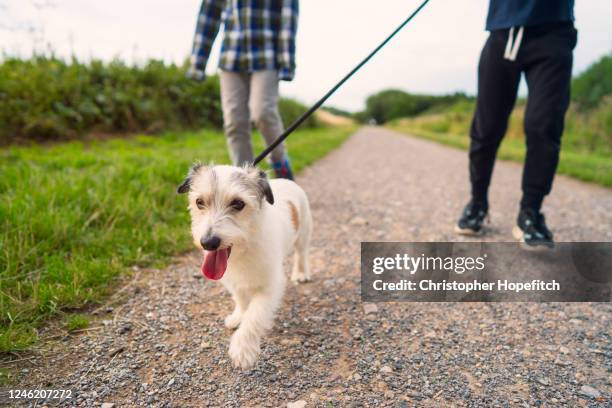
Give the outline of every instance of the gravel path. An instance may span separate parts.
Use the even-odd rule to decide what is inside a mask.
[[[612,358],[611,325],[611,304],[560,304],[394,303],[363,306],[359,297],[359,242],[365,240],[430,241],[457,240],[451,229],[468,196],[466,153],[376,128],[364,128],[337,150],[301,174],[299,181],[309,194],[316,226],[311,257],[314,281],[306,285],[290,286],[273,332],[265,340],[261,358],[255,369],[245,373],[232,369],[227,354],[229,332],[221,321],[231,310],[231,301],[219,286],[202,279],[199,270],[200,254],[188,254],[166,270],[141,270],[117,297],[112,307],[100,310],[91,330],[46,344],[25,366],[24,387],[71,388],[79,391],[77,406],[93,406],[112,402],[117,406],[286,406],[355,406],[432,407],[455,406],[610,406]],[[612,240],[612,191],[558,176],[553,193],[544,209],[558,240]],[[508,241],[519,201],[521,166],[500,161],[497,165],[491,197],[491,240]]]

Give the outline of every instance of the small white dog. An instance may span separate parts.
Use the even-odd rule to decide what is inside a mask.
[[[189,192],[189,208],[192,220],[192,234],[196,246],[204,250],[202,272],[206,278],[220,281],[231,294],[235,303],[235,309],[225,320],[226,328],[238,328],[231,338],[229,354],[235,367],[247,369],[254,365],[259,355],[261,338],[272,327],[275,314],[281,302],[286,282],[282,263],[295,248],[295,257],[291,280],[295,282],[307,282],[310,278],[308,254],[312,223],[308,200],[304,191],[294,182],[283,179],[268,180],[265,173],[253,167],[215,166],[196,165],[190,171],[182,185],[178,189],[179,194]]]

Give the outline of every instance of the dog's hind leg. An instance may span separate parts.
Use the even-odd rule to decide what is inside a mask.
[[[307,208],[306,211],[305,216],[295,244],[294,260],[294,264],[291,276],[291,281],[295,283],[301,283],[310,281],[311,279],[309,260],[309,251],[311,235],[312,223],[310,213]]]
[[[251,300],[247,308],[243,313],[241,322],[239,327],[232,337],[229,349],[229,354],[235,367],[239,367],[243,369],[250,369],[256,362],[260,352],[260,345],[261,339],[266,332],[272,328],[275,313],[280,303],[282,296],[282,289],[278,289],[277,293],[257,293]]]
[[[235,304],[233,312],[225,318],[224,323],[226,327],[230,329],[234,329],[238,327],[241,321],[243,314],[247,307],[249,299],[239,293],[233,293],[232,296]]]
[[[308,245],[296,245],[294,257],[294,264],[291,276],[291,281],[295,283],[302,283],[310,281],[311,277],[310,272],[308,256]]]

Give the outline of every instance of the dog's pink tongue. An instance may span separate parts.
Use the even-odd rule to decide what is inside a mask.
[[[212,280],[220,280],[226,271],[229,254],[229,248],[214,251],[206,252],[205,258],[201,270],[205,277]]]

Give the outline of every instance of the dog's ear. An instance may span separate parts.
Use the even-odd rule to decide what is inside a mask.
[[[269,183],[267,177],[266,173],[263,171],[259,171],[258,178],[258,183],[261,189],[266,200],[270,205],[274,204],[274,197]]]
[[[249,180],[249,184],[251,184],[252,188],[256,189],[260,199],[263,199],[264,197],[269,204],[274,204],[274,198],[267,176],[266,172],[259,169],[252,165],[247,165],[243,167]]]
[[[190,189],[192,180],[194,176],[203,166],[203,165],[198,163],[192,166],[183,182],[182,183],[177,189],[177,194],[182,194],[187,193]]]

